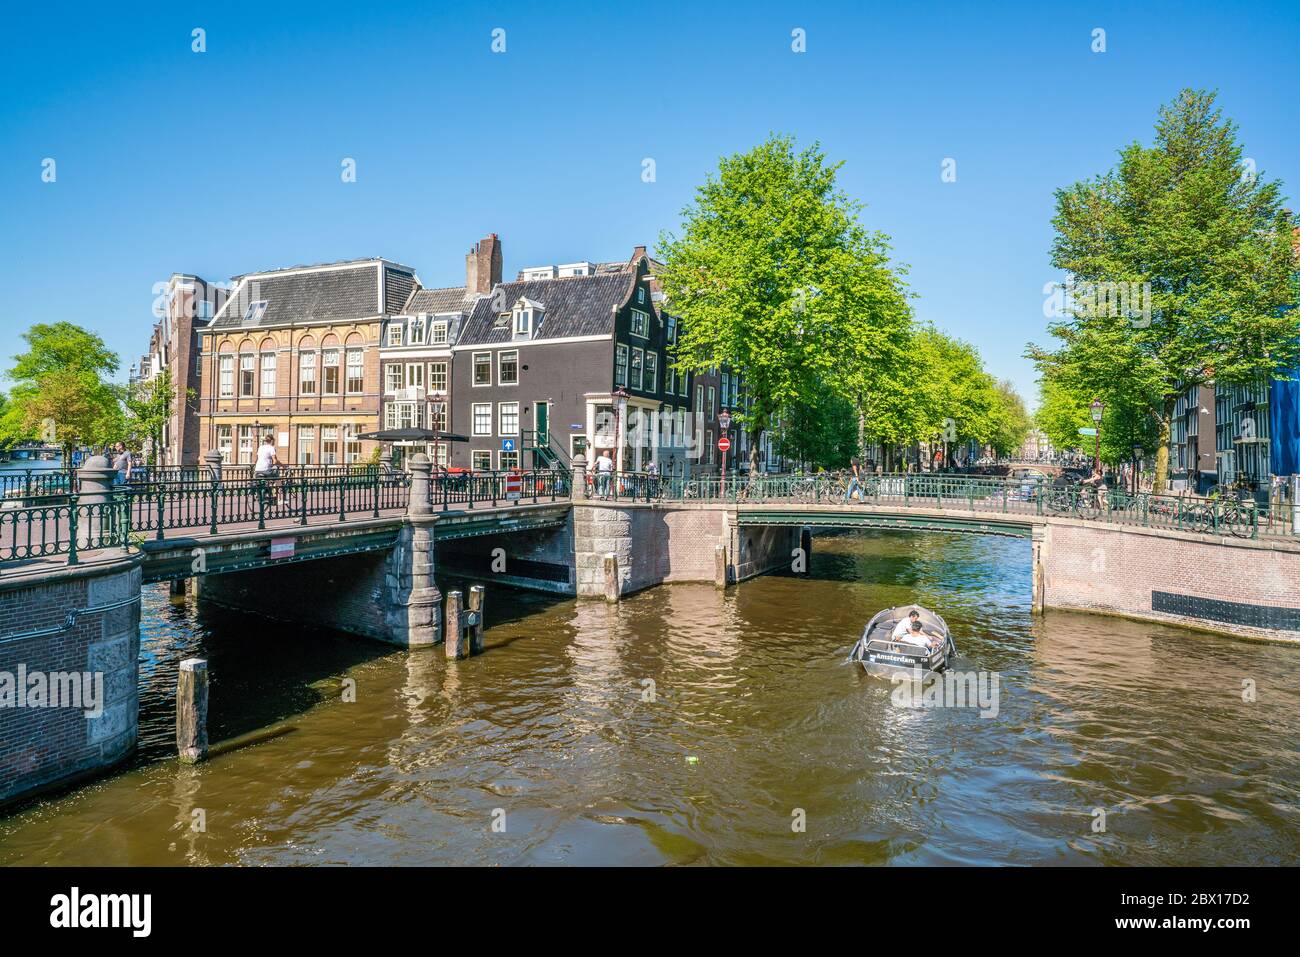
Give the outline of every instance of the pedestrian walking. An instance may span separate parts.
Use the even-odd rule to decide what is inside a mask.
[[[113,460],[113,466],[115,473],[114,485],[124,485],[130,480],[133,468],[133,458],[123,442],[117,442],[115,449],[115,456]]]

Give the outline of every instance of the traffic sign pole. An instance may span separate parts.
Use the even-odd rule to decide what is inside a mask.
[[[726,489],[726,474],[727,454],[731,445],[728,433],[732,417],[724,407],[719,416],[720,436],[718,442],[718,447],[722,454],[721,459],[721,491],[724,498]]]

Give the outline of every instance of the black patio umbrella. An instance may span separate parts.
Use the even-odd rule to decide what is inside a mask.
[[[468,442],[469,438],[458,434],[422,428],[409,427],[411,428],[388,429],[359,435],[359,439],[387,442]]]

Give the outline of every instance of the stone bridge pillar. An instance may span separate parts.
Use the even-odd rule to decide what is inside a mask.
[[[411,473],[410,496],[406,520],[398,535],[398,540],[387,560],[384,591],[384,616],[390,642],[407,647],[430,646],[442,641],[441,594],[434,579],[436,565],[435,548],[435,529],[438,518],[430,503],[431,461],[421,452],[408,462]]]

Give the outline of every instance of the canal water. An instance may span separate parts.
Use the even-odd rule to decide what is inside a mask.
[[[141,749],[135,764],[111,776],[0,817],[0,864],[1121,864],[1202,865],[1295,863],[1300,850],[1299,649],[1240,642],[1167,627],[1069,613],[1029,614],[1029,545],[1023,541],[937,534],[866,533],[816,539],[810,577],[767,575],[719,593],[707,585],[665,585],[610,606],[490,588],[486,655],[450,665],[439,649],[410,655],[335,633],[280,624],[190,599],[173,605],[162,588],[147,591],[144,621]],[[874,610],[915,600],[942,611],[957,636],[960,669],[998,674],[997,715],[972,707],[906,708],[893,701],[894,686],[844,662],[852,644]],[[253,740],[195,768],[173,760],[176,662],[194,654],[211,660],[212,738]]]

